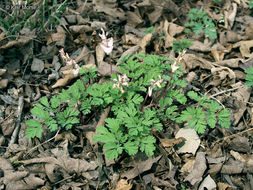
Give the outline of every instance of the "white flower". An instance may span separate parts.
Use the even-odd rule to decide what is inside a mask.
[[[99,35],[102,40],[102,41],[100,45],[101,47],[107,55],[111,53],[113,48],[113,38],[111,38],[107,39],[106,37],[105,30],[104,32],[103,28],[101,28],[102,34],[99,34]]]
[[[171,64],[172,72],[173,74],[179,67],[178,68],[176,61],[172,66]]]
[[[159,74],[158,79],[159,77],[158,81],[156,81],[152,79],[150,79],[151,83],[151,85],[148,89],[148,92],[149,98],[152,94],[153,87],[154,89],[156,86],[160,88],[161,88],[161,84],[163,81],[163,80]]]
[[[123,93],[124,93],[123,86],[128,86],[128,83],[129,79],[125,73],[124,75],[120,76],[122,75],[118,75],[118,81],[117,79],[113,79],[113,81],[115,81],[114,85],[113,83],[113,88],[117,88]]]

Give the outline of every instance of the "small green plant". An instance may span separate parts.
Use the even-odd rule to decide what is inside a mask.
[[[219,3],[223,0],[212,0],[216,3]]]
[[[155,32],[155,28],[152,26],[148,28],[144,31],[144,34],[148,34],[149,33],[154,34]]]
[[[245,70],[246,74],[246,86],[250,87],[253,86],[253,67],[251,67]]]
[[[178,40],[174,40],[173,43],[172,49],[177,52],[178,52],[178,53],[183,51],[184,50],[188,49],[193,43],[190,39],[180,39]]]
[[[253,9],[253,0],[249,0],[249,1],[248,5],[250,9]]]
[[[105,125],[96,127],[97,132],[92,141],[103,143],[107,159],[117,159],[124,151],[129,155],[134,155],[139,151],[143,152],[148,156],[154,155],[156,138],[153,135],[152,131],[159,131],[163,130],[163,121],[169,120],[178,123],[187,123],[188,127],[192,127],[199,133],[204,133],[207,126],[214,128],[216,124],[226,128],[230,126],[229,115],[229,111],[225,110],[216,102],[198,94],[192,91],[188,92],[186,96],[180,89],[186,87],[186,81],[181,79],[183,75],[181,66],[178,63],[181,53],[176,61],[172,59],[155,55],[136,54],[132,56],[126,56],[120,61],[119,68],[121,75],[112,75],[111,80],[100,85],[95,83],[90,86],[88,82],[92,78],[96,79],[96,70],[92,69],[86,70],[82,69],[79,73],[82,78],[78,80],[68,89],[63,91],[59,94],[54,96],[49,100],[45,97],[41,98],[39,103],[35,105],[31,112],[34,118],[26,121],[27,126],[26,135],[29,137],[41,137],[42,133],[42,125],[46,126],[51,131],[62,129],[68,130],[81,122],[79,118],[86,117],[90,113],[100,113],[109,106],[111,107],[109,117],[105,119]],[[192,100],[195,100],[193,105]]]
[[[185,24],[186,28],[187,26],[186,33],[188,33],[192,30],[195,34],[200,34],[203,30],[205,36],[210,38],[211,39],[216,39],[217,37],[216,27],[211,18],[208,16],[206,11],[199,9],[193,8],[189,11],[188,15],[188,19],[189,21]]]

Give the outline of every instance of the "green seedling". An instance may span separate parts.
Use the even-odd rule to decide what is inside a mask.
[[[216,31],[217,29],[211,18],[208,16],[206,11],[200,9],[192,8],[189,12],[187,16],[188,16],[188,22],[184,25],[187,27],[186,31],[187,33],[191,31],[191,30],[196,34],[200,34],[203,30],[205,36],[211,39],[216,39],[217,37],[217,33]]]

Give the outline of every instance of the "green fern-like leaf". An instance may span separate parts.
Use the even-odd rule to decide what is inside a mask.
[[[42,132],[43,132],[41,123],[39,121],[32,119],[31,120],[27,120],[26,123],[27,127],[28,126],[26,130],[26,135],[28,138],[32,138],[36,137],[40,138],[42,136]]]
[[[246,81],[246,86],[250,87],[253,86],[253,67],[251,67],[245,70],[246,74],[246,79],[245,77]]]

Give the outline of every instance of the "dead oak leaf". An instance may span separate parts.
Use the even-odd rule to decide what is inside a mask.
[[[150,158],[144,161],[137,163],[136,162],[136,167],[122,174],[122,177],[126,177],[128,179],[132,179],[139,175],[140,174],[151,169],[152,165],[158,161],[161,157],[162,156],[159,156],[155,158],[150,157]]]

